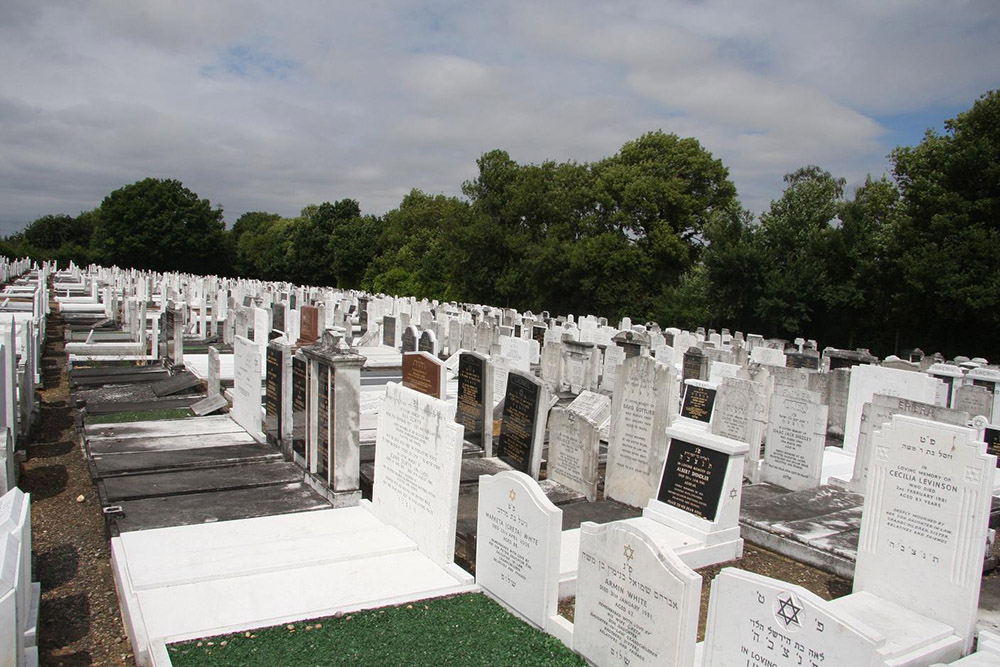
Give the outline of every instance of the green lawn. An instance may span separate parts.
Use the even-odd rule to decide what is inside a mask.
[[[521,666],[586,665],[585,661],[553,637],[528,625],[482,594],[467,594],[453,597],[417,602],[412,604],[347,614],[339,618],[326,618],[171,645],[167,648],[174,666],[222,666],[265,665],[277,667],[345,665],[474,666],[516,665]]]

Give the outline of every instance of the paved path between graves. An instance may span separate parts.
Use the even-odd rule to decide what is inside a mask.
[[[35,558],[34,573],[42,588],[38,634],[41,665],[72,667],[87,665],[134,665],[131,648],[121,622],[111,568],[109,548],[100,507],[87,470],[75,422],[76,412],[70,404],[62,319],[54,309],[48,320],[47,339],[43,360],[43,388],[39,391],[41,398],[41,420],[28,446],[28,457],[23,466],[19,486],[31,495],[32,550]]]

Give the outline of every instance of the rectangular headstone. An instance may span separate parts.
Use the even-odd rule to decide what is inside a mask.
[[[261,438],[261,348],[243,336],[236,336],[234,350],[234,402],[232,415],[234,420],[244,428],[252,437]]]
[[[378,418],[378,444],[375,461],[375,476],[372,501],[375,514],[383,521],[399,529],[415,541],[420,551],[443,567],[453,562],[462,448],[462,426],[453,423],[448,403],[390,382]]]
[[[855,453],[857,448],[862,409],[865,403],[870,402],[875,394],[880,394],[913,400],[925,403],[937,404],[938,388],[941,384],[940,380],[923,374],[895,369],[889,369],[867,364],[860,364],[851,368],[851,376],[846,417],[843,449],[847,453]]]
[[[284,354],[280,348],[269,346],[265,348],[265,363],[265,433],[272,442],[279,442],[281,438],[282,417],[281,412],[283,385]]]
[[[635,507],[642,507],[654,495],[666,452],[666,439],[664,430],[671,420],[676,404],[676,372],[671,368],[658,363],[652,357],[638,356],[626,360],[619,369],[612,403],[605,492],[607,498]]]
[[[493,476],[480,477],[476,550],[476,581],[490,595],[498,599],[533,624],[544,629],[549,619],[557,613],[562,516],[562,511],[549,500],[536,481],[518,471],[505,471]]]
[[[481,447],[487,452],[492,450],[492,389],[488,361],[483,356],[473,352],[464,352],[459,355],[458,372],[457,405],[455,416],[455,421],[464,427],[465,440],[473,445]]]
[[[600,436],[598,427],[591,421],[570,408],[555,407],[550,412],[548,425],[549,435],[549,443],[547,469],[547,478],[584,495],[588,501],[592,502],[597,500]]]
[[[221,360],[219,350],[215,347],[211,345],[208,349],[207,391],[209,395],[217,395],[221,394]]]
[[[819,404],[818,393],[779,385],[771,398],[764,460],[761,472],[761,480],[792,490],[803,490],[819,486],[822,473],[828,407]]]
[[[405,352],[403,356],[402,373],[402,385],[434,398],[444,399],[446,391],[446,381],[444,364],[436,358],[425,352]]]
[[[974,385],[965,385],[954,388],[953,409],[966,412],[973,417],[981,415],[987,419],[991,418],[993,403],[993,394],[987,387]]]
[[[685,419],[702,428],[709,429],[712,420],[717,391],[717,386],[711,383],[697,380],[685,380],[684,392],[679,417]]]
[[[541,382],[532,376],[518,371],[511,371],[508,378],[507,389],[504,399],[503,415],[499,438],[494,455],[515,469],[525,473],[536,479],[539,475],[541,452],[548,409],[548,394]]]
[[[589,391],[583,391],[568,405],[568,409],[586,418],[597,427],[603,427],[605,423],[610,419],[611,409],[611,399],[604,395]]]
[[[307,383],[307,369],[308,365],[305,359],[297,355],[292,358],[292,417],[293,421],[292,436],[292,451],[304,460],[306,459],[306,434],[307,430],[306,415]]]
[[[594,665],[693,665],[702,577],[685,565],[670,548],[659,544],[639,527],[623,522],[614,522],[601,525],[585,522],[581,527],[573,648]]]

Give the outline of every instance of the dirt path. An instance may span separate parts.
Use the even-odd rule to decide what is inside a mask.
[[[43,360],[43,387],[41,391],[41,421],[28,446],[28,457],[23,465],[19,486],[31,495],[31,516],[35,579],[41,583],[42,594],[38,634],[40,665],[72,667],[86,665],[134,665],[131,648],[122,625],[111,569],[109,547],[99,504],[86,467],[75,424],[76,411],[70,406],[66,356],[64,350],[61,319],[54,309],[48,320],[47,339]]]

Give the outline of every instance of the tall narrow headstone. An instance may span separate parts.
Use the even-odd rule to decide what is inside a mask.
[[[495,456],[515,469],[538,479],[540,468],[541,452],[549,406],[548,393],[545,387],[537,378],[519,371],[511,371],[508,376],[507,389],[504,399],[503,415],[499,438],[494,452]]]
[[[251,436],[260,441],[264,439],[261,429],[262,424],[261,403],[261,351],[259,346],[242,336],[236,336],[234,348],[234,390],[233,419],[244,428]]]
[[[605,492],[607,498],[635,507],[642,507],[654,495],[666,452],[665,428],[671,421],[677,400],[676,373],[672,368],[659,364],[652,357],[636,356],[625,360],[619,370],[612,403]]]
[[[458,370],[457,405],[455,416],[455,421],[463,426],[465,440],[475,446],[482,448],[485,456],[492,456],[493,447],[492,428],[492,415],[493,407],[492,394],[493,386],[490,366],[485,356],[472,352],[462,352],[459,357]]]

